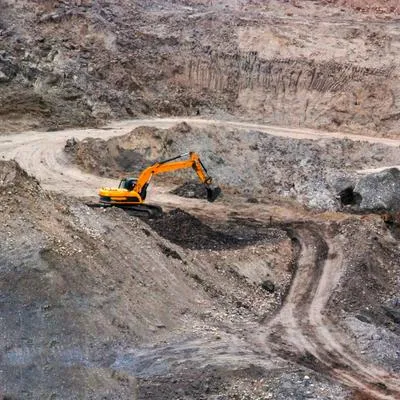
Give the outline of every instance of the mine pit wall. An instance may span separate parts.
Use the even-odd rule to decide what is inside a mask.
[[[176,1],[171,12],[154,13],[153,5],[158,2],[141,2],[139,10],[135,2],[125,2],[123,10],[118,2],[85,3],[77,7],[56,2],[40,7],[33,2],[21,1],[4,8],[0,17],[1,33],[6,39],[0,55],[0,114],[4,120],[0,131],[26,130],[30,127],[59,127],[91,125],[111,119],[139,117],[145,115],[183,115],[228,113],[245,118],[283,126],[301,126],[378,135],[398,133],[400,113],[400,82],[398,70],[400,47],[400,31],[397,24],[389,20],[384,23],[322,13],[306,19],[295,6],[291,18],[279,14],[282,4],[277,9],[276,14],[244,8],[237,12],[227,9],[222,12],[204,8],[209,2],[189,2],[193,9],[181,8]],[[54,22],[49,10],[56,13],[57,18]],[[24,53],[19,47],[30,50]],[[172,2],[162,2],[165,7]]]
[[[396,69],[393,65],[376,68],[332,61],[316,61],[311,59],[281,58],[263,59],[255,52],[228,54],[211,51],[207,54],[198,54],[187,58],[182,74],[173,77],[174,81],[188,88],[196,88],[207,92],[211,97],[224,99],[228,110],[268,121],[275,124],[315,127],[330,129],[341,129],[365,132],[382,131],[395,131],[398,123],[400,109],[395,100],[400,93],[400,82],[396,82]]]

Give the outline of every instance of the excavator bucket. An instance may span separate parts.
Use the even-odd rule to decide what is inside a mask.
[[[214,202],[218,197],[221,193],[221,191],[220,187],[217,187],[213,188],[209,186],[206,187],[207,193],[207,200],[210,202]]]

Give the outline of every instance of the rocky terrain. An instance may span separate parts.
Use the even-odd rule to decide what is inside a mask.
[[[0,0],[0,51],[0,114],[2,118],[1,131],[7,131],[31,128],[52,129],[69,126],[95,125],[107,119],[143,116],[211,114],[221,116],[233,115],[286,126],[304,126],[377,135],[397,135],[399,108],[396,100],[400,86],[398,71],[399,49],[399,29],[393,17],[399,12],[395,1],[310,1],[203,0],[199,1],[169,0],[126,1],[46,0],[35,2],[23,0]]]
[[[400,165],[400,152],[398,147],[341,139],[328,139],[312,140],[281,138],[262,132],[218,127],[196,128],[183,123],[167,130],[145,127],[140,127],[125,135],[111,138],[107,140],[88,138],[80,141],[73,138],[67,141],[65,149],[71,160],[87,172],[115,178],[126,175],[136,176],[146,167],[154,162],[163,160],[188,151],[195,151],[199,153],[204,163],[217,178],[218,182],[227,189],[257,200],[269,200],[279,197],[294,199],[310,208],[325,209],[338,209],[343,205],[337,198],[339,193],[349,187],[361,196],[358,202],[362,210],[373,210],[384,209],[398,211],[399,178],[398,173],[391,179],[386,172],[381,172],[380,187],[378,182],[373,182],[373,175],[363,176],[357,172],[362,169],[392,165]],[[191,170],[159,178],[155,177],[155,182],[169,180],[174,183],[196,178]],[[204,191],[200,189],[195,197],[204,197]],[[386,187],[386,199],[381,198]],[[352,200],[347,204],[358,203]]]
[[[325,0],[325,3],[336,5],[343,7],[348,7],[353,9],[359,12],[366,13],[372,13],[372,15],[382,15],[386,17],[394,14],[397,15],[400,13],[400,8],[396,0],[345,0]]]
[[[72,399],[209,400],[396,400],[400,398],[400,226],[399,49],[398,2],[394,0],[151,0],[139,1],[117,0],[0,0],[0,281],[0,400]],[[191,169],[153,178],[146,201],[162,207],[165,213],[154,219],[137,218],[124,209],[93,207],[99,187],[115,185],[121,176],[136,175],[148,164],[196,150],[223,193],[221,197],[209,204]]]
[[[229,237],[234,246],[231,251],[226,235],[198,222],[195,230],[189,230],[183,248],[163,239],[163,223],[154,231],[144,223],[118,210],[92,211],[81,203],[67,198],[48,194],[14,162],[0,162],[2,211],[1,256],[2,277],[1,281],[2,353],[0,382],[4,398],[99,398],[101,392],[108,398],[132,398],[138,384],[134,371],[137,367],[144,377],[158,375],[156,366],[145,371],[133,357],[132,349],[174,341],[183,342],[197,336],[200,341],[204,335],[211,343],[205,343],[199,361],[206,358],[208,345],[224,354],[225,341],[217,337],[221,329],[229,337],[229,326],[236,320],[256,319],[272,313],[280,303],[290,279],[290,241],[281,229],[271,227],[243,242],[233,236]],[[270,269],[260,268],[247,279],[240,266],[223,263],[219,255],[240,251],[241,255],[258,253],[249,257],[249,262],[271,265]],[[193,226],[194,217],[182,212],[180,217],[174,221],[175,226]],[[269,276],[275,283],[273,292],[262,289],[261,284]],[[224,370],[225,385],[231,386],[237,378]],[[186,248],[196,242],[203,251],[191,253]],[[232,363],[239,357],[240,347],[236,356],[232,354]],[[219,390],[218,381],[211,384]],[[283,264],[278,268],[276,262]]]
[[[243,220],[235,216],[225,221],[201,217],[202,221],[187,212],[175,210],[156,220],[141,221],[120,210],[91,210],[77,200],[46,192],[14,162],[0,162],[2,211],[1,254],[2,278],[1,283],[2,351],[0,380],[4,398],[101,398],[143,398],[161,399],[168,398],[271,398],[358,399],[357,392],[376,393],[370,398],[382,398],[380,392],[395,395],[394,377],[379,377],[379,367],[395,373],[399,371],[398,346],[399,321],[398,284],[398,246],[380,217],[372,217],[362,220],[351,216],[333,223],[324,222],[308,223],[288,220],[281,222]],[[304,350],[295,340],[314,325],[300,325],[292,337],[290,326],[308,313],[308,301],[296,303],[296,318],[290,321],[286,310],[301,293],[313,293],[317,287],[312,305],[325,308],[324,315],[332,321],[331,332],[343,341],[347,335],[346,357],[331,338],[325,338],[317,350]],[[301,275],[314,264],[302,264],[311,244],[319,253],[314,256],[323,269],[322,275],[315,270],[305,282]],[[326,279],[338,279],[331,296],[318,298]],[[375,365],[366,376],[358,366],[360,359]],[[306,338],[316,344],[324,337],[317,331]],[[327,260],[333,260],[337,277],[328,278],[330,268]],[[333,366],[336,372],[332,377],[346,386],[329,382]],[[354,240],[360,244],[358,251],[354,252]],[[329,350],[331,345],[336,347],[336,355]],[[310,314],[311,321],[319,314]],[[363,349],[361,358],[357,348]],[[336,261],[342,266],[337,270]]]

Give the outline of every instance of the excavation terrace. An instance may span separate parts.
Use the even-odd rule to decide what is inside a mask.
[[[400,398],[400,228],[399,45],[398,6],[396,1],[319,0],[259,1],[158,0],[134,1],[0,1],[0,388],[0,400],[22,399],[281,400],[396,400]]]

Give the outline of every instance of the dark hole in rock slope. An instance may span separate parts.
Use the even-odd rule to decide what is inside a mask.
[[[343,190],[339,192],[338,196],[340,200],[342,205],[357,205],[361,204],[362,198],[362,197],[359,193],[355,192],[353,187],[348,187]]]
[[[265,290],[270,293],[273,293],[275,290],[275,284],[270,280],[265,280],[261,283],[261,287]]]

